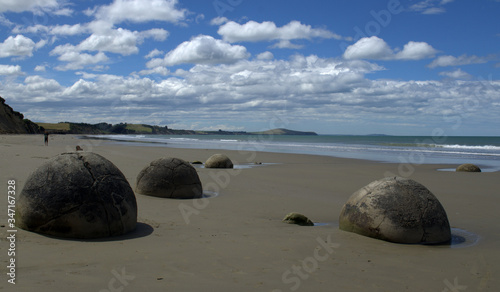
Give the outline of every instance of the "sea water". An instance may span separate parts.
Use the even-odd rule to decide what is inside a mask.
[[[484,171],[500,171],[500,137],[494,137],[452,136],[448,137],[414,136],[356,135],[320,135],[316,136],[296,135],[101,135],[86,137],[114,140],[120,143],[141,142],[145,145],[166,147],[200,149],[219,149],[249,151],[254,151],[322,155],[347,158],[352,158],[394,163],[427,164],[444,164],[459,165],[465,163],[472,163],[477,165]]]

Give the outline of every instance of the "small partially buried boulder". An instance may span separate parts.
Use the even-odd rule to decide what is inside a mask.
[[[231,160],[226,155],[222,154],[214,154],[210,158],[209,157],[205,163],[205,168],[233,168],[233,164]]]
[[[21,228],[39,233],[61,237],[72,238],[97,238],[121,235],[134,230],[137,222],[137,205],[134,193],[125,177],[115,165],[103,157],[94,153],[81,151],[60,154],[39,167],[29,176],[23,189],[17,198],[16,213],[16,225]]]
[[[481,169],[477,166],[473,164],[463,164],[459,166],[456,169],[457,172],[481,172]]]
[[[283,220],[283,222],[290,224],[295,224],[303,226],[314,226],[314,223],[308,218],[305,215],[293,212],[288,214],[287,214]]]
[[[448,242],[452,239],[449,222],[445,211],[436,197],[424,186],[414,180],[398,177],[389,177],[371,183],[354,193],[348,200],[341,212],[339,220],[340,229],[383,240],[400,243],[427,243],[432,244]]]
[[[203,194],[202,185],[195,168],[186,161],[176,158],[172,158],[165,157],[156,160],[152,162],[141,171],[137,176],[136,191],[139,194],[158,197],[178,199],[184,199],[201,198]]]

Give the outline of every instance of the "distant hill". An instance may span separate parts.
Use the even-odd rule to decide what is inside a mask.
[[[318,135],[317,133],[313,132],[309,132],[297,131],[281,128],[276,128],[278,129],[274,129],[260,132],[253,132],[250,134],[267,135],[315,135],[313,136]]]
[[[61,134],[134,134],[159,134],[163,135],[178,134],[195,134],[195,131],[183,130],[176,130],[170,129],[166,126],[162,127],[143,124],[130,124],[126,123],[112,124],[104,123],[92,124],[82,123],[62,122],[60,123],[39,123],[44,129],[52,133]]]
[[[4,99],[0,96],[0,134],[30,134],[41,133],[42,131],[38,125],[34,123],[29,120],[24,118],[23,114],[13,110],[10,106],[6,104]]]

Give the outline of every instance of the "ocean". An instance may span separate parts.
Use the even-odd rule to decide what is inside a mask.
[[[459,165],[465,163],[472,163],[477,165],[485,172],[500,171],[500,137],[446,136],[396,136],[374,135],[320,135],[316,136],[274,135],[103,135],[87,137],[113,140],[117,143],[142,143],[149,146],[200,149],[219,149],[274,152],[285,153],[308,154],[361,159],[383,162],[396,163],[406,163],[415,165],[424,164],[446,164]]]

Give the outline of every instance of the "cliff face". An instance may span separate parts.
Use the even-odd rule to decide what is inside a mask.
[[[0,134],[32,134],[41,132],[38,126],[34,123],[28,120],[24,120],[24,116],[20,113],[13,110],[9,105],[5,104],[5,100],[0,97]]]

